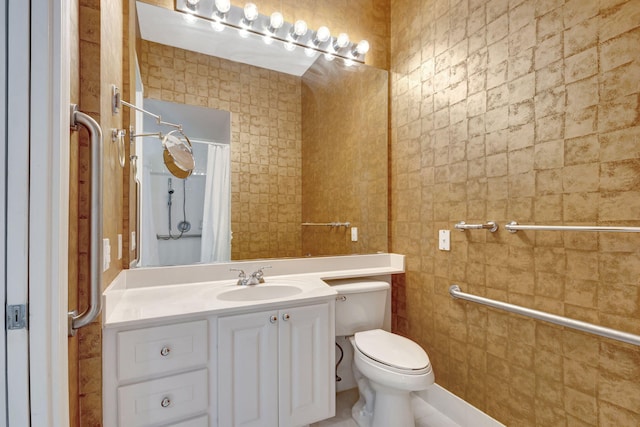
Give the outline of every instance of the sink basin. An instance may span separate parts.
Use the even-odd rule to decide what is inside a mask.
[[[291,285],[280,285],[258,284],[260,285],[238,287],[221,293],[216,297],[220,300],[227,301],[257,301],[274,299],[288,297],[301,293],[302,289],[300,287]]]

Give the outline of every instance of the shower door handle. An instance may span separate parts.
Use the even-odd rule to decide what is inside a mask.
[[[99,315],[102,308],[101,294],[102,290],[102,274],[101,265],[103,256],[102,249],[102,237],[103,221],[101,203],[102,205],[102,152],[103,140],[101,128],[97,122],[87,114],[80,112],[75,104],[71,104],[71,115],[70,120],[72,129],[76,129],[79,124],[88,130],[90,136],[91,158],[91,167],[90,234],[91,238],[90,251],[91,255],[90,262],[90,278],[89,301],[88,306],[84,312],[80,314],[75,310],[68,312],[69,327],[68,334],[73,337],[78,329],[89,324]]]

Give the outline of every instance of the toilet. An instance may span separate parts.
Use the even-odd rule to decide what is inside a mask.
[[[434,383],[434,374],[427,353],[416,343],[409,339],[383,330],[385,316],[391,286],[386,281],[368,278],[331,281],[331,285],[338,293],[336,304],[336,336],[348,336],[353,349],[353,374],[361,396],[352,409],[352,416],[360,427],[415,427],[415,421],[411,403],[411,392],[424,390]]]

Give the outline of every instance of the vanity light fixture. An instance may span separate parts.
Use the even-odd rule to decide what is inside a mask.
[[[266,44],[281,43],[286,50],[293,51],[298,47],[303,48],[305,53],[311,57],[318,54],[323,54],[326,59],[330,61],[337,57],[352,61],[351,64],[365,64],[365,56],[369,49],[369,43],[365,40],[353,44],[346,33],[341,33],[336,37],[332,37],[329,28],[322,26],[314,31],[310,31],[305,21],[299,19],[293,23],[286,22],[281,12],[275,12],[270,15],[261,15],[258,11],[258,7],[253,3],[246,3],[244,7],[232,6],[229,0],[176,0],[175,10],[183,13],[188,22],[194,22],[196,17],[209,21],[214,31],[221,31],[228,27],[240,32],[241,36],[248,37],[252,34],[261,37]]]

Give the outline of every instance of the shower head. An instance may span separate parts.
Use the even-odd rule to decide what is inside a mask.
[[[195,163],[191,143],[184,133],[180,130],[174,130],[165,135],[162,139],[162,143],[164,148],[163,155],[164,162],[168,170],[175,176],[179,178],[184,179],[190,176],[195,167]]]

